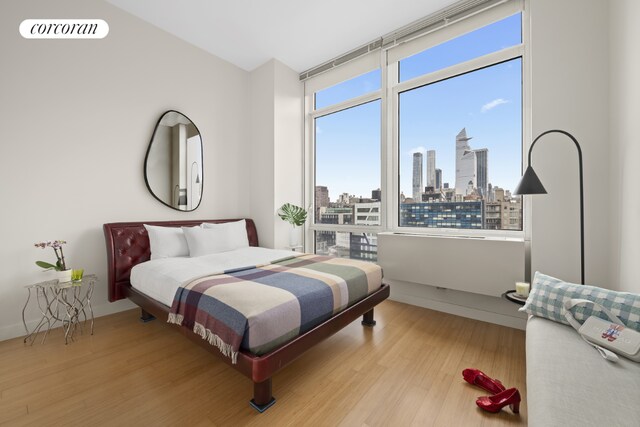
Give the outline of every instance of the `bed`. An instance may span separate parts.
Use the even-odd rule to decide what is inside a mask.
[[[244,348],[239,350],[234,360],[223,355],[217,347],[211,345],[191,328],[183,325],[175,328],[184,335],[213,354],[245,376],[253,382],[253,397],[249,404],[261,413],[276,402],[272,392],[272,376],[316,344],[337,332],[361,316],[363,326],[375,326],[374,307],[389,296],[390,290],[387,284],[381,283],[379,287],[360,300],[351,303],[348,307],[301,334],[262,354],[255,354]],[[133,267],[150,259],[150,246],[147,232],[143,224],[168,227],[190,227],[197,226],[204,222],[216,224],[238,221],[240,219],[225,219],[221,220],[203,220],[148,222],[125,222],[104,224],[103,228],[107,247],[108,269],[108,297],[110,302],[127,298],[141,307],[141,320],[146,321],[151,320],[155,317],[165,320],[169,317],[170,309],[167,298],[156,295],[157,300],[149,296],[154,293],[148,290],[143,292],[133,287],[130,280]],[[258,248],[258,237],[254,222],[250,219],[245,219],[249,246]],[[148,283],[153,286],[153,276],[145,276]]]

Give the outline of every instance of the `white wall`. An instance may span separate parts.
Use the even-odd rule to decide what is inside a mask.
[[[29,0],[17,2],[3,2],[0,12],[0,196],[2,203],[0,259],[0,339],[22,334],[21,309],[26,297],[23,285],[38,281],[44,276],[33,262],[39,259],[53,261],[53,253],[32,247],[34,242],[49,239],[66,239],[69,243],[66,253],[69,264],[97,274],[101,280],[93,301],[98,315],[132,306],[124,302],[108,305],[106,285],[106,256],[102,223],[120,221],[240,217],[249,215],[249,178],[247,173],[248,135],[248,73],[168,34],[102,1],[60,0],[54,2]],[[193,213],[175,212],[156,201],[146,189],[143,177],[144,156],[156,121],[168,108],[181,111],[194,121],[202,133],[205,164],[204,196],[200,208]],[[99,18],[108,22],[111,32],[104,40],[25,40],[18,34],[18,25],[24,18]],[[29,320],[38,317],[33,307],[27,313]]]
[[[378,259],[386,279],[390,279],[497,297],[501,296],[505,291],[514,288],[514,283],[524,281],[524,270],[525,250],[523,241],[488,238],[478,239],[463,239],[455,237],[416,235],[401,233],[382,232],[378,234]],[[458,267],[446,268],[450,264]]]
[[[274,181],[275,185],[274,206],[276,211],[285,203],[290,203],[301,206],[303,193],[302,179],[303,175],[303,86],[299,80],[299,74],[275,59],[274,64],[274,103],[275,107],[274,116]],[[276,215],[274,229],[274,247],[283,248],[289,245],[291,225],[283,221]],[[302,232],[298,229],[300,242],[302,240]]]
[[[640,14],[640,3],[636,0],[610,0],[610,14],[609,18],[610,36],[610,102],[611,184],[610,222],[612,226],[611,235],[611,248],[612,282],[622,290],[640,293],[637,264],[640,259],[640,199],[638,195],[638,183],[640,183],[640,170],[638,163],[640,152],[638,121],[640,117],[640,59],[638,43],[640,39],[640,27],[637,22],[637,18]]]
[[[584,166],[585,228],[585,247],[586,283],[615,288],[609,277],[610,190],[617,183],[609,181],[609,106],[608,83],[609,79],[608,34],[608,2],[600,0],[534,0],[528,2],[531,24],[530,62],[531,66],[531,117],[533,138],[548,129],[562,129],[574,135],[582,146]],[[533,166],[549,194],[530,197],[533,202],[531,238],[532,272],[539,270],[547,274],[578,283],[580,279],[578,169],[576,150],[571,140],[561,135],[547,135],[536,144],[533,153]]]
[[[250,192],[246,191],[250,201],[250,215],[253,219],[259,232],[259,241],[261,246],[274,248],[274,218],[275,214],[274,199],[274,129],[274,66],[273,61],[269,61],[251,72],[250,77],[250,130],[251,150],[249,162],[250,166],[246,173],[250,176]]]
[[[251,214],[259,231],[260,246],[282,249],[289,245],[289,235],[290,225],[281,220],[277,215],[277,210],[285,203],[302,204],[302,106],[303,88],[296,72],[274,59],[266,63],[250,73],[251,115]]]

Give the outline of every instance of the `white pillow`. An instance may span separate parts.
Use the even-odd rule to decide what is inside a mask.
[[[194,257],[211,254],[229,251],[249,246],[245,219],[239,221],[217,224],[207,223],[203,223],[202,228],[183,228],[189,250],[190,257]]]
[[[156,226],[143,224],[147,231],[150,243],[151,259],[156,259],[172,257],[184,257],[189,256],[189,248],[182,229],[179,227],[174,227]]]

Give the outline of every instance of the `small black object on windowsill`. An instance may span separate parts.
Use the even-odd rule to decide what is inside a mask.
[[[511,302],[521,305],[524,305],[527,299],[527,297],[522,296],[516,293],[516,290],[508,290],[502,294],[502,297],[506,299]]]

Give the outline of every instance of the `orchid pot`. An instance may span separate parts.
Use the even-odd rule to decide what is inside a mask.
[[[66,270],[62,270],[56,271],[56,275],[59,283],[71,282],[72,280],[72,269],[68,269]]]

